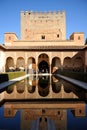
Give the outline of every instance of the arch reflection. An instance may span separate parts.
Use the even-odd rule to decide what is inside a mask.
[[[40,96],[44,97],[48,95],[49,93],[49,85],[50,81],[49,80],[49,76],[39,76],[38,85],[38,92]]]
[[[25,80],[23,80],[21,81],[16,84],[17,92],[19,93],[23,93],[25,89]]]
[[[14,91],[14,85],[11,85],[7,87],[6,90],[7,93],[10,94]]]
[[[36,88],[36,77],[32,76],[28,78],[27,81],[27,89],[29,93],[34,93]]]
[[[61,81],[62,80],[58,79],[60,80],[56,79],[53,75],[52,80],[52,88],[53,92],[58,93],[61,91],[61,84],[62,86]]]

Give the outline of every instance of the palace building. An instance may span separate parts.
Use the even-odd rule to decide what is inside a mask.
[[[28,73],[52,73],[56,70],[67,70],[78,71],[82,71],[86,72],[87,70],[87,47],[84,43],[84,33],[82,32],[73,32],[68,40],[66,38],[66,16],[65,11],[51,12],[39,12],[25,11],[21,11],[20,15],[21,15],[20,25],[21,27],[21,36],[20,41],[15,33],[8,33],[10,32],[4,34],[4,44],[0,44],[0,72],[13,71],[20,70],[24,70]]]

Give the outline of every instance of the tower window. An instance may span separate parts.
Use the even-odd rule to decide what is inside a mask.
[[[43,35],[42,34],[41,39],[45,39],[45,35]]]
[[[58,113],[59,116],[61,114],[59,110]]]
[[[80,115],[82,112],[82,110],[79,110]]]
[[[42,114],[44,114],[46,112],[45,109],[42,109]]]
[[[57,34],[57,38],[59,38],[59,34]]]
[[[78,36],[78,40],[80,40],[80,36]]]
[[[9,116],[11,113],[10,108],[8,111]]]
[[[32,13],[29,12],[28,14],[30,15]]]
[[[8,39],[11,40],[11,36],[9,36]]]

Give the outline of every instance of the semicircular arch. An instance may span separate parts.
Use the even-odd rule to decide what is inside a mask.
[[[73,62],[73,65],[74,71],[80,71],[84,69],[83,67],[84,65],[83,60],[81,56],[79,56],[75,58]]]
[[[25,59],[22,57],[18,57],[17,59],[16,68],[19,70],[25,70]]]
[[[13,57],[7,57],[6,60],[5,70],[7,71],[11,71],[15,70],[14,65],[14,61]]]
[[[46,54],[45,53],[41,53],[38,57],[38,69],[40,73],[49,73],[50,69],[49,56]]]
[[[53,57],[52,60],[52,72],[53,74],[56,70],[60,70],[61,68],[61,61],[59,57]]]
[[[36,73],[36,62],[34,57],[29,57],[27,60],[27,69],[28,73]]]
[[[71,70],[72,68],[72,61],[71,57],[65,57],[63,63],[63,69],[67,70]]]

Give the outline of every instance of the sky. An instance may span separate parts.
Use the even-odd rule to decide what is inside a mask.
[[[65,11],[66,13],[66,39],[69,39],[70,35],[74,32],[84,32],[85,37],[83,38],[86,39],[87,37],[87,0],[0,0],[0,43],[3,44],[4,44],[4,33],[9,32],[17,33],[15,34],[17,35],[19,40],[20,40],[20,12],[23,11],[32,11],[37,12],[42,11],[40,12],[49,11]]]

